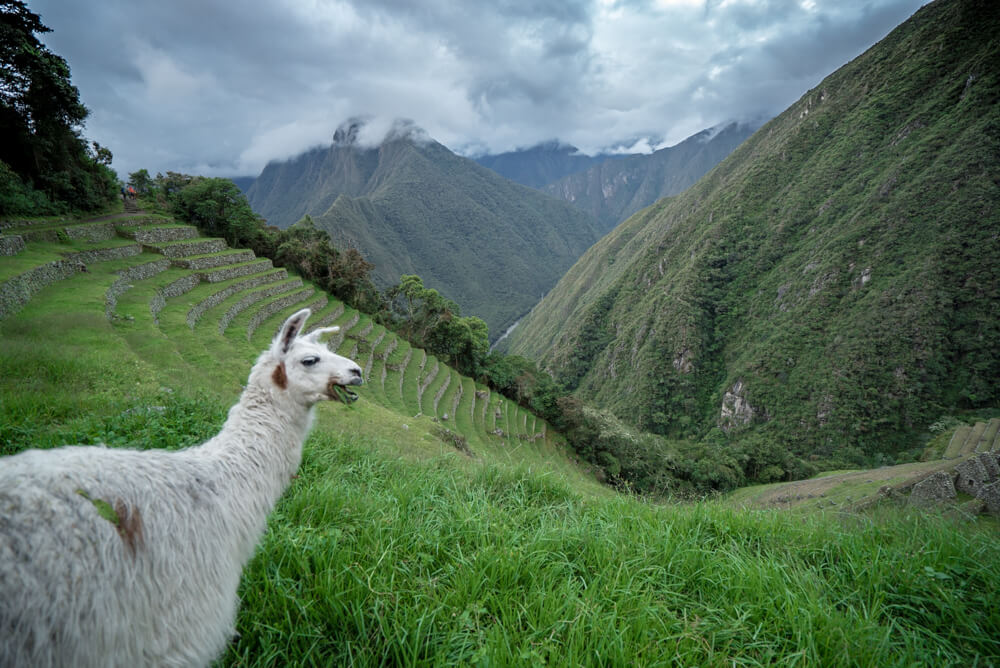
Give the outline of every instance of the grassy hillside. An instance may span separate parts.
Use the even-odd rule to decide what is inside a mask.
[[[976,0],[940,0],[925,7],[876,46],[836,72],[758,132],[691,189],[636,214],[593,247],[511,335],[509,350],[539,359],[584,397],[651,431],[708,440],[724,449],[727,438],[780,447],[824,461],[883,462],[920,452],[912,434],[953,411],[997,407],[1000,370],[1000,271],[995,263],[1000,225],[1000,79],[994,64],[1000,61],[1000,5]]]
[[[375,267],[372,274],[382,286],[397,283],[402,274],[418,274],[425,283],[459,304],[463,315],[483,318],[495,339],[554,285],[565,270],[599,237],[595,220],[566,203],[509,181],[432,141],[407,136],[390,136],[376,149],[343,142],[324,149],[316,149],[284,163],[270,163],[247,193],[251,206],[271,223],[285,228],[307,214],[340,245],[356,246]]]
[[[5,224],[2,237],[25,241],[25,248],[0,260],[0,454],[67,443],[106,443],[113,447],[185,447],[216,433],[260,351],[286,315],[308,303],[316,310],[309,325],[337,323],[345,330],[331,345],[361,363],[367,378],[358,403],[320,405],[301,469],[272,516],[261,547],[243,576],[238,631],[221,665],[733,665],[972,665],[1000,655],[1000,619],[995,604],[1000,573],[1000,542],[995,531],[887,508],[866,517],[815,514],[807,517],[735,510],[716,503],[664,507],[607,492],[566,457],[556,436],[520,409],[481,388],[352,311],[245,252],[222,249],[167,219],[133,214],[78,224],[57,221]],[[476,456],[463,455],[457,433]]]
[[[681,193],[726,157],[759,127],[759,123],[732,123],[716,131],[705,130],[673,146],[660,149],[648,155],[631,155],[612,160],[608,160],[544,185],[542,191],[567,201],[598,219],[602,231],[609,231],[625,219],[659,199]]]

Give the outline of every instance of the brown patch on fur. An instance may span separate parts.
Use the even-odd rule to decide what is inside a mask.
[[[277,366],[272,374],[272,379],[276,386],[283,390],[288,388],[288,380],[284,364],[283,362]]]
[[[119,535],[132,556],[135,556],[137,549],[142,547],[144,543],[142,518],[138,508],[129,508],[121,498],[115,500],[114,510],[118,517],[116,528]]]

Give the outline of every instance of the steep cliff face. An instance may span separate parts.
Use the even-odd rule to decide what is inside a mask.
[[[747,439],[765,435],[802,454],[872,455],[910,445],[908,433],[952,410],[994,405],[1000,398],[995,380],[1000,374],[1000,267],[988,258],[1000,256],[1000,83],[995,63],[1000,62],[1000,4],[976,0],[940,0],[925,7],[876,46],[836,72],[749,139],[692,188],[635,214],[590,249],[509,337],[509,351],[537,358],[583,397],[612,408],[620,416],[644,428],[672,435],[705,436],[718,427]]]
[[[701,132],[672,147],[664,148],[649,155],[632,155],[604,161],[584,171],[572,174],[544,187],[544,192],[568,201],[598,218],[603,230],[609,230],[621,221],[663,197],[676,195],[689,187],[727,156],[759,127],[761,123],[732,123],[720,128]]]

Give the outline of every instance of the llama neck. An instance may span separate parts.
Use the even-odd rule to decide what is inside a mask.
[[[238,403],[231,408],[227,419],[220,433],[201,447],[223,465],[226,479],[244,499],[248,520],[257,520],[262,524],[290,482],[301,461],[302,446],[312,424],[312,410],[292,400],[287,393],[274,387],[251,382],[245,390]]]

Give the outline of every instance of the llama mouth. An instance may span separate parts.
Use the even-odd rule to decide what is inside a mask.
[[[345,404],[349,404],[357,401],[359,397],[354,391],[347,389],[347,387],[331,380],[326,387],[328,397],[332,400],[339,401]]]

